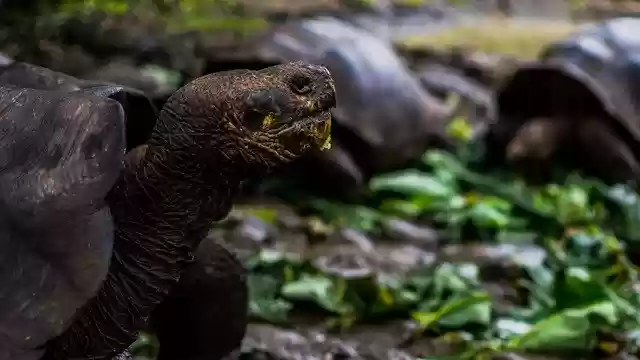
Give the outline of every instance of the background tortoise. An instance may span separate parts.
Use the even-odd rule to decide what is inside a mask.
[[[196,262],[188,261],[207,233],[211,222],[226,216],[243,179],[262,174],[327,141],[331,107],[335,105],[334,83],[326,67],[292,63],[257,71],[239,70],[205,76],[194,80],[173,94],[165,105],[145,145],[138,146],[125,156],[125,122],[132,121],[121,104],[103,95],[119,92],[111,86],[47,90],[0,85],[0,104],[3,110],[0,190],[2,218],[0,289],[0,360],[68,359],[73,358],[109,359],[126,349],[149,318],[158,331],[163,359],[219,358],[240,344],[246,325],[246,288],[242,267],[227,249],[204,242]]]
[[[527,169],[549,169],[550,161],[562,161],[609,181],[637,180],[640,175],[638,161],[640,156],[640,25],[640,19],[620,18],[586,26],[570,37],[552,44],[541,54],[539,62],[523,65],[508,78],[496,92],[497,122],[490,127],[487,138],[488,154],[490,158],[500,160],[505,159],[514,166],[525,163]]]
[[[331,151],[315,152],[292,168],[291,174],[304,176],[304,184],[312,186],[316,190],[323,189],[344,196],[354,195],[373,174],[403,167],[413,160],[418,159],[429,146],[446,144],[444,130],[446,122],[451,116],[451,110],[441,101],[427,92],[398,55],[390,42],[362,29],[332,17],[317,18],[292,21],[263,33],[240,47],[224,49],[215,49],[215,55],[210,57],[206,72],[224,70],[236,66],[256,69],[284,62],[300,60],[325,65],[335,78],[338,99],[337,106],[333,111],[332,147]]]

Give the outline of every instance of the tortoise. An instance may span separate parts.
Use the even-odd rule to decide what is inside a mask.
[[[137,121],[127,122],[126,143],[129,150],[143,143],[151,134],[157,114],[157,108],[143,91],[119,84],[111,84],[105,81],[80,79],[64,73],[53,71],[47,68],[19,61],[7,60],[0,67],[0,84],[14,85],[20,87],[45,90],[78,91],[91,88],[93,92],[100,91],[97,95],[108,97],[119,102],[128,116]]]
[[[195,79],[176,91],[162,108],[150,134],[142,143],[129,142],[126,133],[138,129],[122,104],[108,96],[123,89],[109,85],[81,88],[38,89],[0,84],[2,151],[0,189],[2,267],[0,271],[0,360],[108,359],[118,356],[135,340],[137,331],[151,324],[160,341],[160,359],[218,359],[239,345],[246,327],[247,293],[243,267],[228,249],[204,240],[211,223],[226,217],[243,181],[261,175],[329,142],[330,109],[335,105],[335,87],[329,71],[324,67],[295,61],[257,71],[239,70],[211,74]]]
[[[338,97],[337,107],[333,110],[332,147],[329,151],[313,152],[290,168],[289,174],[306,174],[303,184],[313,187],[315,191],[325,190],[326,195],[338,195],[342,197],[359,193],[363,185],[375,174],[400,168],[419,158],[428,147],[450,145],[443,129],[454,112],[447,105],[424,89],[420,82],[394,50],[392,44],[367,31],[335,18],[323,16],[314,18],[290,21],[254,37],[242,46],[223,49],[211,48],[205,72],[225,70],[234,66],[256,69],[288,61],[302,60],[326,66],[335,77]]]
[[[628,18],[618,18],[584,26],[566,38],[551,44],[540,53],[539,61],[523,64],[500,85],[495,94],[496,120],[490,127],[486,137],[487,153],[488,157],[500,163],[505,161],[512,166],[540,179],[548,179],[551,162],[562,162],[571,169],[580,169],[607,182],[635,182],[640,175],[640,105],[638,101],[640,94],[640,19]]]

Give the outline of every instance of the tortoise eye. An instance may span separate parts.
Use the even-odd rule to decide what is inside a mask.
[[[305,77],[298,77],[294,78],[291,85],[292,89],[296,94],[303,95],[310,93],[312,89],[311,86],[311,81],[309,78]]]

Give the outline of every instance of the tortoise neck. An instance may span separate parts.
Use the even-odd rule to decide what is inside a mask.
[[[191,152],[180,149],[170,149],[160,146],[149,144],[138,161],[130,165],[130,173],[136,177],[126,180],[128,186],[132,186],[131,181],[146,189],[153,189],[154,193],[148,195],[154,197],[180,193],[183,202],[190,202],[197,199],[198,194],[205,190],[213,191],[217,188],[224,188],[236,183],[240,183],[243,179],[243,174],[233,169],[232,164],[218,154],[210,154]]]
[[[231,171],[224,162],[212,162],[213,153],[205,163],[194,156],[149,145],[136,162],[127,166],[107,198],[115,226],[114,233],[114,246],[108,275],[96,297],[83,307],[71,328],[54,344],[53,353],[60,358],[80,358],[90,353],[93,359],[109,359],[127,348],[136,339],[138,330],[142,329],[153,310],[164,298],[179,279],[181,271],[211,227],[212,222],[222,219],[230,210],[233,198],[239,187],[241,180],[238,174]]]

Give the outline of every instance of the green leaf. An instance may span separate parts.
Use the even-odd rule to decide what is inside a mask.
[[[608,187],[602,184],[598,184],[595,188],[615,207],[614,220],[614,225],[618,234],[621,236],[634,241],[640,241],[640,222],[637,220],[640,219],[640,199],[635,191],[627,186],[619,185]]]
[[[475,288],[479,283],[479,267],[475,264],[456,264],[444,263],[437,268],[433,276],[435,286],[445,289],[454,293],[463,293]]]
[[[283,299],[253,299],[249,304],[249,310],[250,316],[267,321],[271,323],[283,323],[287,321],[288,315],[293,308],[293,304]]]
[[[441,325],[450,328],[461,328],[468,324],[474,324],[488,326],[492,319],[492,305],[490,297],[487,293],[478,292],[470,295],[449,301],[450,312],[442,317],[438,322]],[[456,312],[452,309],[458,309]]]
[[[330,312],[337,313],[344,313],[347,309],[343,301],[345,288],[339,286],[330,278],[325,276],[304,274],[300,279],[290,282],[284,285],[281,291],[282,295],[290,300],[303,301],[309,301],[313,302],[322,308]]]
[[[606,289],[601,282],[594,280],[592,275],[587,269],[578,267],[571,267],[563,271],[561,275],[556,277],[556,282],[554,286],[554,296],[556,300],[556,307],[559,309],[574,307],[579,307],[599,301],[608,299]]]
[[[547,318],[533,325],[531,329],[526,333],[509,340],[507,345],[508,349],[523,350],[583,350],[592,349],[596,344],[595,334],[599,324],[598,319],[604,319],[606,323],[613,325],[618,321],[618,315],[615,307],[610,301],[605,301],[582,308],[574,309],[568,309]]]
[[[473,129],[470,123],[463,117],[457,117],[451,121],[447,126],[447,134],[464,143],[470,141],[473,133]]]
[[[565,187],[561,187],[557,185],[554,184],[547,186],[546,191],[555,201],[555,209],[558,219],[565,224],[579,223],[583,221],[591,219],[594,215],[589,204],[589,196],[586,189],[572,184]]]
[[[130,345],[128,350],[132,353],[142,356],[147,356],[151,358],[156,358],[158,353],[159,344],[156,337],[150,334],[144,332],[140,332],[137,339],[134,343]]]
[[[312,199],[308,204],[321,214],[324,219],[333,224],[339,224],[340,226],[352,228],[367,232],[376,230],[382,214],[376,210],[365,206],[333,203],[324,199]]]
[[[407,195],[419,195],[431,198],[445,198],[450,197],[456,194],[456,190],[453,185],[440,182],[438,179],[425,173],[420,172],[416,170],[409,170],[405,171],[379,176],[371,180],[370,187],[372,191],[381,191],[385,190],[398,192]]]
[[[480,228],[495,229],[499,229],[507,227],[511,222],[510,212],[495,206],[490,202],[480,201],[472,206],[469,212],[469,216],[476,227]]]
[[[301,264],[301,256],[294,253],[288,253],[266,249],[262,249],[249,259],[245,264],[247,268],[252,269],[260,267],[266,267],[283,269],[285,267],[289,265],[297,265]]]
[[[478,277],[479,271],[477,264],[458,264],[444,263],[437,266],[428,276],[426,272],[418,273],[407,282],[427,297],[422,300],[416,310],[423,313],[430,312],[439,307],[445,302],[456,296],[465,296],[479,289]]]
[[[258,218],[266,223],[271,224],[275,224],[276,220],[278,216],[278,209],[261,206],[239,206],[234,210],[242,215],[249,216],[253,216]]]
[[[461,327],[468,324],[475,324],[488,325],[491,319],[492,310],[490,297],[485,291],[477,291],[464,296],[458,296],[442,304],[436,311],[430,312],[414,312],[412,315],[413,319],[417,321],[419,328],[426,329],[435,323],[449,327]]]
[[[452,154],[446,151],[440,150],[430,150],[425,153],[422,158],[423,162],[428,165],[436,169],[440,169],[447,170],[454,173],[458,174],[463,172],[466,170],[462,162],[458,159]]]
[[[249,314],[253,317],[276,323],[281,323],[286,321],[289,311],[293,308],[292,304],[282,299],[277,298],[280,288],[280,282],[272,276],[257,274],[250,274],[248,277],[249,301]]]
[[[511,319],[503,319],[498,319],[495,323],[494,328],[497,334],[498,338],[503,339],[507,339],[512,338],[516,336],[521,336],[525,334],[531,330],[531,324],[527,322]]]
[[[396,199],[385,200],[380,206],[380,210],[386,213],[411,218],[415,217],[421,214],[423,210],[423,207],[419,201],[411,201]]]

